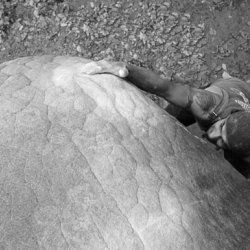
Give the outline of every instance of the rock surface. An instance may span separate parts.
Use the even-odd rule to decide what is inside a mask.
[[[249,182],[231,167],[218,155],[208,148],[205,142],[193,136],[177,122],[137,89],[124,81],[110,75],[87,76],[80,72],[89,61],[81,58],[44,56],[21,58],[0,65],[0,231],[0,249],[136,249],[186,249],[190,250],[207,249],[249,249],[250,220],[249,216],[250,202],[250,189]]]
[[[0,63],[20,56],[41,55],[47,54],[80,56],[91,59],[102,59],[108,57],[114,60],[128,61],[154,70],[167,77],[181,76],[191,84],[197,86],[206,86],[222,75],[223,71],[221,65],[225,63],[230,74],[245,80],[250,80],[250,58],[249,54],[250,26],[250,0],[244,0],[152,0],[110,0],[104,1],[98,0],[0,0]]]

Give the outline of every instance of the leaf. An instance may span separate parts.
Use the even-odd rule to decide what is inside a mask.
[[[144,33],[140,32],[139,36],[140,40],[142,40],[144,44],[146,43],[147,39],[147,37]]]

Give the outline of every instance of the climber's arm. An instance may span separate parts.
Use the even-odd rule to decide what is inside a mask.
[[[187,85],[173,81],[168,80],[161,77],[157,74],[150,70],[140,67],[133,65],[129,64],[125,66],[128,71],[128,75],[124,78],[144,91],[152,93],[157,95],[165,99],[169,102],[179,107],[186,108],[189,104],[190,101],[189,98],[191,94],[191,87]]]
[[[183,108],[187,108],[190,103],[191,90],[192,88],[188,85],[162,78],[161,76],[152,71],[148,69],[136,66],[132,64],[128,64],[124,62],[119,62],[104,60],[96,62],[92,62],[86,65],[83,69],[83,73],[92,74],[109,73],[123,78],[132,83],[139,88],[145,91],[150,93],[155,94],[165,99],[169,102],[179,107]]]

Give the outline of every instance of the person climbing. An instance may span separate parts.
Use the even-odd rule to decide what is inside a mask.
[[[249,102],[250,98],[250,84],[247,83],[237,78],[226,75],[226,79],[219,79],[206,88],[202,89],[192,87],[177,80],[171,80],[165,79],[152,71],[144,68],[122,62],[118,62],[105,60],[89,63],[83,71],[88,74],[109,73],[125,79],[144,91],[160,96],[169,102],[185,111],[185,115],[188,113],[192,118],[189,124],[182,121],[182,116],[175,117],[186,125],[188,125],[196,121],[204,132],[206,138],[218,147],[235,154],[246,161],[250,161],[250,106]]]

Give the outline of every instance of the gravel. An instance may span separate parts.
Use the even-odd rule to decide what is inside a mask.
[[[205,87],[215,79],[222,76],[223,71],[222,64],[226,64],[230,74],[246,80],[250,78],[250,33],[249,18],[250,4],[247,0],[236,1],[216,0],[211,1],[205,0],[199,0],[195,1],[187,0],[123,1],[111,0],[107,1],[67,0],[3,0],[0,4],[0,62],[12,59],[20,56],[50,54],[59,55],[69,55],[80,56],[97,60],[105,58],[126,61],[151,69],[168,78],[180,77],[190,85]]]

